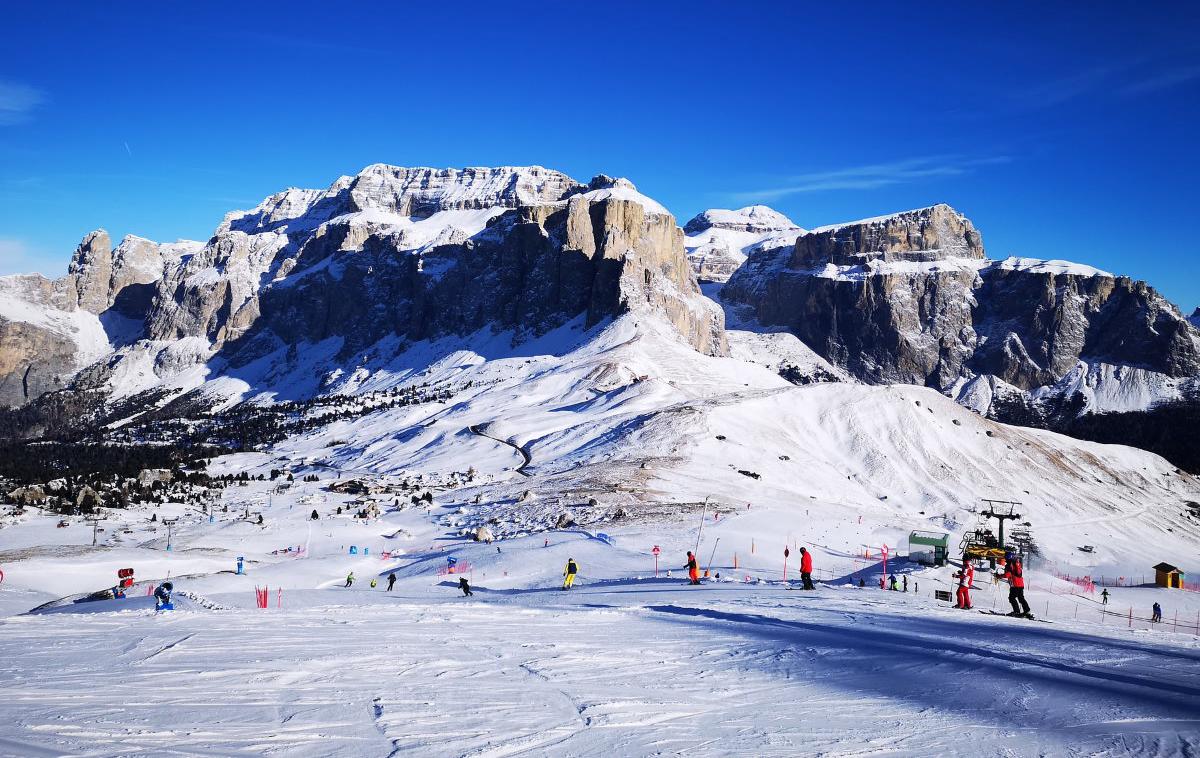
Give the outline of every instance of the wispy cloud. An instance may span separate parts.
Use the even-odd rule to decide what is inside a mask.
[[[1016,108],[1033,110],[1053,107],[1085,98],[1122,98],[1137,97],[1167,90],[1200,80],[1200,64],[1187,64],[1164,65],[1162,61],[1154,63],[1143,58],[1118,61],[1096,66],[1061,77],[1027,86],[1009,96]]]
[[[0,238],[0,275],[40,272],[49,275],[53,275],[54,270],[63,268],[61,261],[57,263],[53,262],[53,257],[35,251],[29,244],[22,240],[9,238]]]
[[[1174,88],[1200,79],[1200,65],[1190,65],[1167,69],[1128,83],[1118,89],[1118,94],[1129,96],[1137,96]]]
[[[868,190],[934,178],[965,175],[980,167],[1010,162],[1008,157],[969,158],[961,156],[948,155],[917,158],[796,175],[780,181],[779,186],[746,192],[733,193],[732,198],[739,202],[770,202],[789,195],[812,192],[844,190]]]
[[[29,120],[34,109],[46,99],[43,92],[27,85],[12,82],[0,81],[0,125],[9,125],[21,123]]]

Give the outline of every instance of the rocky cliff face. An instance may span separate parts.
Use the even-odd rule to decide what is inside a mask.
[[[235,369],[275,350],[337,339],[343,357],[385,340],[394,345],[488,329],[512,332],[514,343],[540,335],[582,316],[587,327],[629,311],[645,311],[666,319],[690,345],[709,354],[726,354],[722,311],[701,295],[686,260],[682,234],[671,215],[625,180],[599,177],[587,186],[544,168],[413,169],[374,165],[321,191],[293,189],[271,196],[250,211],[229,214],[209,242],[162,245],[131,236],[112,251],[104,231],[90,233],[79,246],[66,279],[45,285],[63,296],[34,296],[41,313],[81,312],[95,319],[106,359],[78,376],[80,386],[128,392],[145,388],[213,358]],[[0,365],[0,388],[13,384],[44,338],[30,339],[29,318],[0,334],[9,359]],[[55,382],[0,395],[9,404],[24,402],[59,384],[88,357],[61,341]]]
[[[934,387],[997,419],[1065,428],[1068,420],[1089,413],[1141,411],[1160,404],[1200,397],[1200,332],[1149,285],[1076,264],[1026,259],[987,260],[980,235],[970,221],[947,206],[940,206],[815,230],[798,238],[794,247],[755,251],[720,293],[727,305],[767,326],[783,326],[831,362],[866,382],[919,384]]]
[[[693,270],[700,281],[725,283],[754,250],[764,247],[775,247],[792,244],[804,231],[785,216],[765,206],[757,205],[736,210],[710,209],[692,218],[684,227],[686,250]]]

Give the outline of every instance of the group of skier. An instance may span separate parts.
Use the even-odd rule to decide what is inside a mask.
[[[1009,601],[1013,611],[1006,615],[1033,619],[1029,605],[1024,595],[1025,584],[1022,558],[1014,552],[1008,551],[1004,559],[1004,573],[996,575],[998,579],[1009,582]],[[975,568],[970,557],[964,553],[961,569],[952,576],[958,580],[955,609],[969,610],[973,608],[970,595],[975,574]]]

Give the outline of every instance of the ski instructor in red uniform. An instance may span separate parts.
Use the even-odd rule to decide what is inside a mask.
[[[801,575],[803,582],[803,590],[815,590],[811,577],[812,569],[812,557],[805,547],[800,547],[801,559]]]
[[[972,607],[970,596],[970,590],[974,576],[974,568],[968,556],[964,554],[962,561],[963,565],[961,571],[953,575],[958,578],[957,601],[955,608],[970,610]]]
[[[1019,556],[1015,553],[1010,551],[1006,556],[1005,573],[1000,577],[1010,583],[1009,601],[1013,610],[1009,615],[1032,618],[1030,607],[1024,596],[1025,582],[1023,576],[1023,564]]]

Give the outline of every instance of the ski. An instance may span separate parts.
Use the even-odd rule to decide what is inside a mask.
[[[1004,613],[992,610],[980,610],[980,612],[984,614],[1008,618],[1014,618],[1033,621],[1037,621],[1043,623],[1054,623],[1045,619],[1040,619],[1030,615],[1025,615],[1015,616],[1009,613]]]

